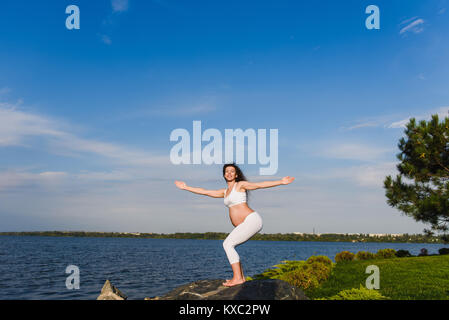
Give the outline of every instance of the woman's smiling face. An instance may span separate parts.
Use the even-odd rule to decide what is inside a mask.
[[[236,171],[234,167],[232,166],[228,166],[225,171],[225,178],[228,182],[229,181],[235,180],[236,176]]]

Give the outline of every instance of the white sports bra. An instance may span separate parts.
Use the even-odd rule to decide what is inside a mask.
[[[231,190],[230,194],[226,197],[226,190],[225,188],[224,195],[224,204],[229,208],[235,205],[242,203],[246,203],[246,192],[239,192],[234,190],[236,185],[236,183],[235,183],[232,190]]]

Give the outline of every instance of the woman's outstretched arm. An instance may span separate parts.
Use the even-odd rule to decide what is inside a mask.
[[[248,190],[254,190],[262,188],[266,188],[273,187],[281,185],[285,185],[289,184],[293,182],[295,178],[293,177],[288,176],[278,180],[270,181],[256,182],[242,181],[241,184],[241,188]]]
[[[186,190],[197,194],[204,195],[216,198],[222,198],[224,197],[224,193],[226,189],[214,190],[208,190],[203,188],[199,188],[187,186],[185,182],[179,181],[175,181],[175,185],[179,188],[183,190]]]

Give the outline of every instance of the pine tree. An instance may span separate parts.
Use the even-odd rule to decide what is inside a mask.
[[[441,124],[437,115],[432,115],[432,119],[428,122],[424,120],[420,121],[418,127],[414,118],[410,119],[405,131],[408,141],[401,137],[398,146],[402,153],[397,154],[397,158],[402,162],[397,165],[400,174],[396,176],[395,182],[389,175],[384,181],[384,187],[386,191],[387,203],[401,211],[406,215],[412,217],[416,220],[431,225],[431,229],[424,229],[425,234],[434,236],[434,231],[444,233],[448,231],[449,217],[449,118],[445,118]],[[441,236],[445,242],[449,242],[449,238],[446,233]],[[411,182],[407,183],[403,181],[403,177]]]

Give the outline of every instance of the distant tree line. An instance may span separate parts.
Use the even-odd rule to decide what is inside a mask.
[[[257,234],[250,239],[253,240],[276,241],[310,241],[333,242],[384,242],[407,243],[445,243],[443,236],[436,236],[416,234],[389,235],[377,236],[371,236],[368,234],[313,234],[278,233],[274,234]],[[41,236],[64,237],[104,237],[127,238],[183,239],[223,240],[227,237],[228,233],[213,232],[199,233],[173,233],[169,234],[149,233],[134,233],[112,232],[96,232],[74,231],[34,231],[32,232],[1,232],[0,235],[9,236]]]

